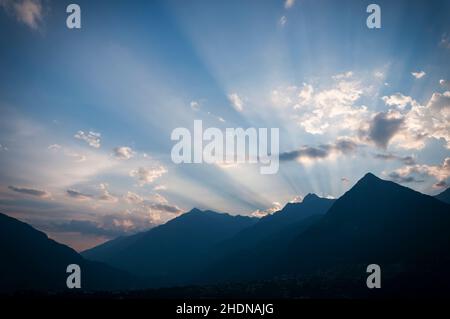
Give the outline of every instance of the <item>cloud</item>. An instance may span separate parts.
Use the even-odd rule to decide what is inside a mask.
[[[444,188],[448,188],[449,186],[447,182],[445,181],[440,181],[438,182],[434,184],[433,183],[433,188],[439,188],[437,189]]]
[[[295,3],[295,0],[285,0],[285,1],[284,5],[285,9],[289,9],[293,7]]]
[[[342,132],[357,131],[361,125],[362,122],[366,121],[370,114],[365,106],[359,106],[355,105],[362,95],[365,89],[360,82],[352,79],[353,73],[351,71],[333,76],[334,81],[331,87],[319,90],[314,88],[312,85],[304,83],[300,88],[293,86],[276,90],[272,92],[272,102],[281,107],[291,107],[295,112],[292,117],[307,133],[314,134],[321,134],[329,133],[336,135]]]
[[[379,71],[375,71],[373,74],[375,78],[380,79],[380,80],[385,78],[385,74],[383,72]]]
[[[396,116],[394,113],[388,113],[380,112],[374,116],[370,124],[368,135],[369,140],[373,141],[378,147],[386,148],[388,144],[391,139],[400,129],[404,123],[404,119]]]
[[[232,93],[228,95],[228,98],[231,104],[234,108],[236,111],[241,112],[243,111],[243,107],[244,105],[242,100],[237,93]]]
[[[40,0],[0,0],[0,7],[4,8],[7,12],[14,15],[18,21],[26,25],[32,29],[37,30],[41,25],[43,21],[43,9],[42,4]]]
[[[48,148],[50,150],[58,150],[62,148],[62,146],[58,144],[51,144],[53,145],[49,145]]]
[[[157,203],[153,203],[155,204],[147,205],[147,207],[148,207],[155,210],[163,212],[171,213],[175,214],[179,214],[183,211],[181,209],[176,206],[172,205]]]
[[[96,132],[91,131],[86,133],[80,130],[74,136],[75,138],[83,140],[91,146],[91,147],[98,148],[101,146],[101,134]]]
[[[129,159],[133,157],[134,156],[134,152],[130,147],[122,146],[120,147],[118,147],[114,148],[114,155],[116,158],[123,159]]]
[[[124,198],[128,203],[137,204],[137,203],[141,203],[145,200],[141,196],[133,192],[128,191]]]
[[[416,72],[411,72],[411,75],[417,79],[420,79],[426,75],[427,74],[423,71],[420,71]]]
[[[13,191],[15,192],[33,196],[41,198],[47,198],[51,196],[51,195],[49,192],[42,190],[30,188],[25,188],[13,186],[9,186],[8,188]]]
[[[443,93],[433,93],[429,101],[425,106],[419,105],[414,105],[409,112],[404,115],[405,121],[404,130],[403,134],[400,134],[396,140],[397,144],[401,147],[406,148],[424,148],[426,138],[443,139],[446,141],[447,146],[450,150],[450,130],[448,129],[450,121],[450,90]]]
[[[279,21],[279,23],[282,27],[283,26],[287,23],[288,20],[286,16],[282,16]]]
[[[353,77],[353,73],[352,71],[348,71],[343,73],[337,74],[333,76],[332,77],[333,80],[337,80],[337,81],[345,79],[349,79]]]
[[[76,162],[83,162],[87,160],[87,157],[84,155],[75,152],[69,151],[71,150],[66,150],[64,154],[69,157],[73,158],[75,161]]]
[[[397,106],[401,109],[404,109],[408,104],[413,105],[418,105],[418,104],[414,99],[409,96],[406,96],[400,93],[395,93],[395,94],[388,96],[384,96],[381,98],[385,103],[386,105],[391,106]]]
[[[111,203],[115,203],[118,202],[118,198],[110,193],[108,189],[108,184],[104,183],[102,183],[98,185],[99,192],[95,192],[95,194],[90,194],[71,189],[70,189],[66,191],[66,195],[77,200],[83,201],[90,200],[97,200],[103,202]]]
[[[445,181],[450,177],[450,157],[446,157],[441,165],[437,165],[417,164],[400,168],[392,172],[388,176],[395,181],[406,183],[407,182],[421,182],[426,177],[431,177],[435,178],[438,182]],[[418,180],[417,176],[422,177]]]
[[[195,111],[199,111],[200,109],[200,103],[197,101],[191,101],[190,103],[190,107]]]
[[[82,193],[78,191],[70,189],[66,191],[66,194],[70,197],[79,200],[88,200],[93,198],[93,195],[89,194]]]
[[[272,202],[272,206],[266,209],[262,210],[259,209],[252,212],[251,215],[253,217],[261,218],[268,215],[281,210],[282,209],[282,205],[278,202]]]
[[[114,238],[148,230],[157,225],[153,223],[152,218],[134,214],[125,213],[121,214],[112,214],[100,216],[98,221],[84,220],[77,220],[73,219],[68,221],[60,222],[54,222],[44,226],[45,230],[51,232],[74,233],[79,233],[83,235],[98,236],[110,238]]]
[[[443,35],[442,33],[441,39],[439,44],[440,46],[445,48],[450,49],[450,35],[448,33],[444,33]]]
[[[99,186],[101,193],[98,197],[99,200],[106,202],[112,203],[116,203],[118,200],[118,198],[110,194],[107,188],[108,188],[108,184],[102,183]]]
[[[416,163],[413,157],[411,156],[400,156],[392,154],[383,154],[377,153],[379,154],[374,154],[374,158],[378,159],[387,160],[396,160],[401,162],[406,165],[415,165]]]
[[[292,151],[281,153],[278,158],[282,161],[290,161],[295,160],[300,161],[305,160],[324,159],[334,154],[350,154],[355,152],[358,148],[358,144],[350,140],[342,139],[332,144],[324,144],[317,147],[305,146],[299,149]]]
[[[400,184],[407,183],[420,183],[424,182],[424,180],[418,179],[417,179],[413,176],[402,176],[400,173],[396,172],[392,172],[388,175],[391,180],[397,183],[402,183]]]
[[[442,87],[446,88],[450,88],[450,82],[443,79],[440,79],[439,83]]]
[[[5,146],[1,144],[0,145],[0,151],[8,151],[8,148]]]
[[[167,173],[167,169],[163,166],[157,166],[149,168],[141,167],[130,172],[130,176],[134,177],[137,179],[140,186],[151,183],[166,173]]]

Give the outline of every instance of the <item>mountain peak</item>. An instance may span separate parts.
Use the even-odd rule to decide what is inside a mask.
[[[377,176],[370,172],[369,172],[365,174],[361,180],[379,180],[381,179],[377,177]]]
[[[313,193],[309,193],[304,197],[302,202],[306,202],[319,199],[319,195],[318,197],[317,195]]]
[[[186,213],[184,214],[192,214],[197,213],[195,214],[202,213],[203,211],[199,209],[194,207],[195,208],[193,208],[189,211]]]

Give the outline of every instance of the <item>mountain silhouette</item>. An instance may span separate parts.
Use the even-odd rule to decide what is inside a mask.
[[[263,240],[268,239],[285,228],[293,225],[312,216],[317,216],[325,214],[335,200],[331,199],[321,198],[314,194],[309,194],[299,203],[289,203],[281,210],[263,217],[254,225],[243,230],[239,233],[231,240],[229,245],[235,248],[239,247],[244,248],[248,248]]]
[[[10,292],[22,290],[43,291],[67,291],[66,280],[69,275],[66,271],[68,264],[78,264],[81,269],[81,289],[86,290],[93,290],[106,289],[110,290],[132,288],[138,287],[137,280],[128,274],[100,263],[87,261],[73,249],[49,239],[46,234],[35,229],[29,225],[6,215],[0,213],[0,250],[1,254],[0,271],[0,292]]]
[[[226,280],[242,280],[257,279],[270,276],[273,269],[273,262],[288,253],[286,249],[292,240],[310,226],[320,220],[332,205],[335,200],[331,199],[321,198],[314,194],[309,194],[299,203],[289,203],[281,210],[262,218],[254,225],[243,230],[230,239],[222,243],[214,250],[216,254],[211,257],[210,264],[197,280],[207,282],[214,282]]]
[[[194,209],[166,223],[143,233],[109,242],[81,253],[87,258],[104,262],[119,268],[149,278],[153,286],[160,286],[187,283],[193,274],[207,263],[211,255],[211,249],[221,242],[233,236],[243,229],[256,223],[257,219],[243,216],[232,216],[228,214]]]
[[[382,180],[369,172],[347,192],[335,202],[324,217],[294,239],[291,243],[285,264],[284,272],[304,273],[311,270],[336,268],[341,266],[348,267],[371,264],[390,265],[401,265],[405,267],[421,265],[448,265],[450,241],[450,206],[430,196],[422,194],[406,187],[401,186],[393,182]]]
[[[365,282],[367,264],[379,264],[382,270],[384,292],[403,295],[414,293],[425,295],[431,292],[443,295],[450,285],[450,277],[447,273],[450,260],[450,205],[445,202],[448,190],[434,197],[426,195],[368,173],[343,195],[336,200],[322,198],[310,193],[299,203],[288,203],[282,210],[259,219],[194,209],[148,231],[110,241],[79,254],[73,250],[50,239],[43,233],[26,224],[0,213],[0,247],[2,255],[0,266],[0,291],[20,290],[24,289],[65,290],[66,266],[72,263],[82,266],[82,288],[103,290],[178,286],[195,284],[204,285],[214,284],[216,288],[198,288],[200,292],[210,289],[212,295],[224,289],[258,289],[264,281],[264,291],[273,296],[289,295],[302,296],[313,290],[322,296],[367,295],[368,291]],[[137,278],[145,278],[138,285]],[[151,293],[158,296],[158,289]]]
[[[447,188],[446,190],[435,196],[434,197],[448,204],[450,204],[450,188]]]

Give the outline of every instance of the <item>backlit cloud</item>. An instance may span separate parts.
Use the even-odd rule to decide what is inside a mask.
[[[39,0],[0,0],[0,7],[4,9],[9,13],[13,14],[19,22],[20,22],[35,30],[39,28],[43,21],[43,11],[42,2]]]
[[[114,148],[114,155],[116,158],[123,159],[129,159],[133,157],[134,156],[134,152],[130,147],[122,146],[123,147],[118,147]]]
[[[91,147],[98,148],[101,146],[101,134],[96,132],[91,131],[89,132],[78,131],[74,136],[75,138],[83,140],[91,146]]]
[[[130,176],[135,177],[138,181],[139,185],[143,186],[143,185],[151,183],[166,173],[167,173],[167,169],[163,166],[155,166],[148,168],[144,167],[140,167],[137,169],[133,170],[130,172]]]
[[[234,108],[236,111],[241,112],[243,111],[243,108],[244,104],[240,96],[236,93],[232,93],[228,95],[228,98],[231,104]]]
[[[417,79],[421,79],[422,78],[427,74],[423,71],[420,71],[416,72],[411,72],[411,75]]]

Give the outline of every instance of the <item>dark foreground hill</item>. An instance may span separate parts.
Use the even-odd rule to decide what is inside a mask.
[[[0,252],[1,256],[0,269],[0,292],[8,292],[24,290],[67,291],[66,280],[68,275],[66,271],[68,264],[78,264],[81,269],[81,285],[83,290],[107,290],[139,288],[140,283],[133,277],[122,271],[110,267],[101,263],[88,261],[72,249],[50,239],[43,233],[27,224],[0,213]]]

